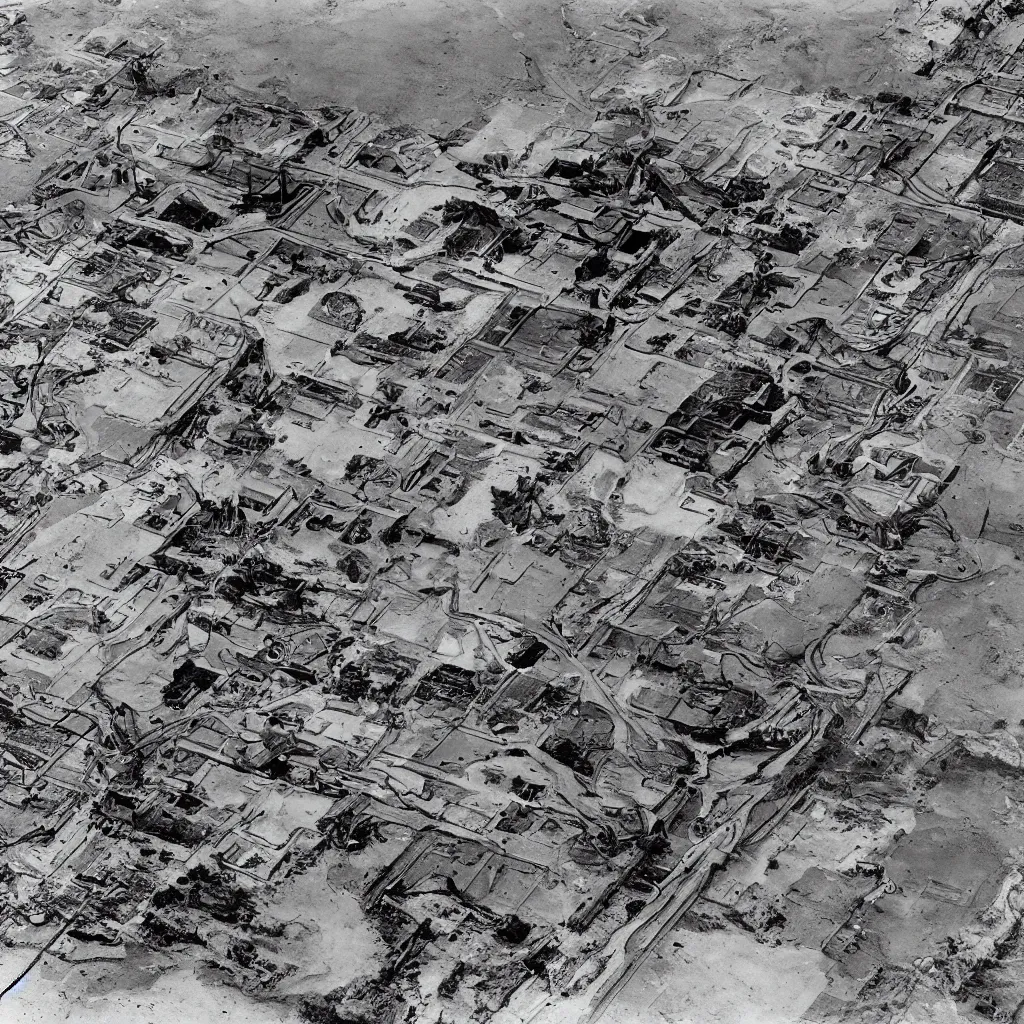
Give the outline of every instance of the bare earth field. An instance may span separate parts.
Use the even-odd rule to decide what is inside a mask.
[[[31,28],[39,45],[54,49],[102,24],[122,29],[138,42],[164,43],[168,57],[187,65],[226,69],[239,84],[281,91],[303,106],[338,101],[434,131],[457,127],[502,97],[530,96],[545,100],[544,73],[553,75],[584,94],[617,55],[612,45],[585,41],[594,30],[629,8],[667,30],[659,48],[695,64],[742,75],[763,75],[780,86],[813,90],[831,86],[853,92],[892,87],[901,76],[902,60],[890,53],[887,27],[894,12],[890,0],[855,0],[846,4],[817,0],[792,3],[710,2],[683,0],[631,3],[627,0],[574,0],[561,6],[554,0],[141,0],[54,0],[36,5]]]

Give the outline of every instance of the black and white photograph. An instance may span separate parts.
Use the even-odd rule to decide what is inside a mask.
[[[0,1024],[1024,1024],[1024,1],[991,0],[0,0]]]

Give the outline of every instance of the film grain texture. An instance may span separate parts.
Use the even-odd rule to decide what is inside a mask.
[[[1024,5],[1018,0],[809,2],[571,0],[27,0],[0,3],[0,1021],[6,1024],[967,1024],[1024,1022]]]

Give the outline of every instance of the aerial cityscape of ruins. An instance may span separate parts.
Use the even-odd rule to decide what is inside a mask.
[[[509,48],[522,73],[463,121],[439,93],[433,123],[361,108],[342,92],[318,105],[291,97],[280,79],[239,84],[229,63],[192,62],[154,31],[136,32],[115,0],[95,0],[92,24],[43,35],[50,4],[0,5],[0,1020],[204,1024],[921,1024],[1024,1019],[1024,4],[911,1],[877,15],[875,56],[838,85],[765,71],[766,54],[804,45],[778,21],[756,29],[757,68],[720,52],[702,61],[672,50],[673,4],[555,5],[564,63]]]

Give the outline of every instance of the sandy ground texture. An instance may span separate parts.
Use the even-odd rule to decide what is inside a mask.
[[[629,10],[666,30],[658,48],[699,65],[745,75],[764,75],[781,86],[813,90],[828,86],[853,91],[888,88],[905,63],[892,48],[893,0],[867,0],[776,3],[663,0],[630,4],[627,0],[577,0],[561,5],[552,0],[141,0],[48,0],[28,7],[37,44],[59,50],[61,44],[103,24],[117,27],[136,40],[164,44],[166,57],[231,75],[237,83],[282,92],[301,105],[338,101],[431,130],[448,130],[468,121],[501,97],[520,96],[540,101],[584,98],[620,51],[602,37],[601,26]]]

